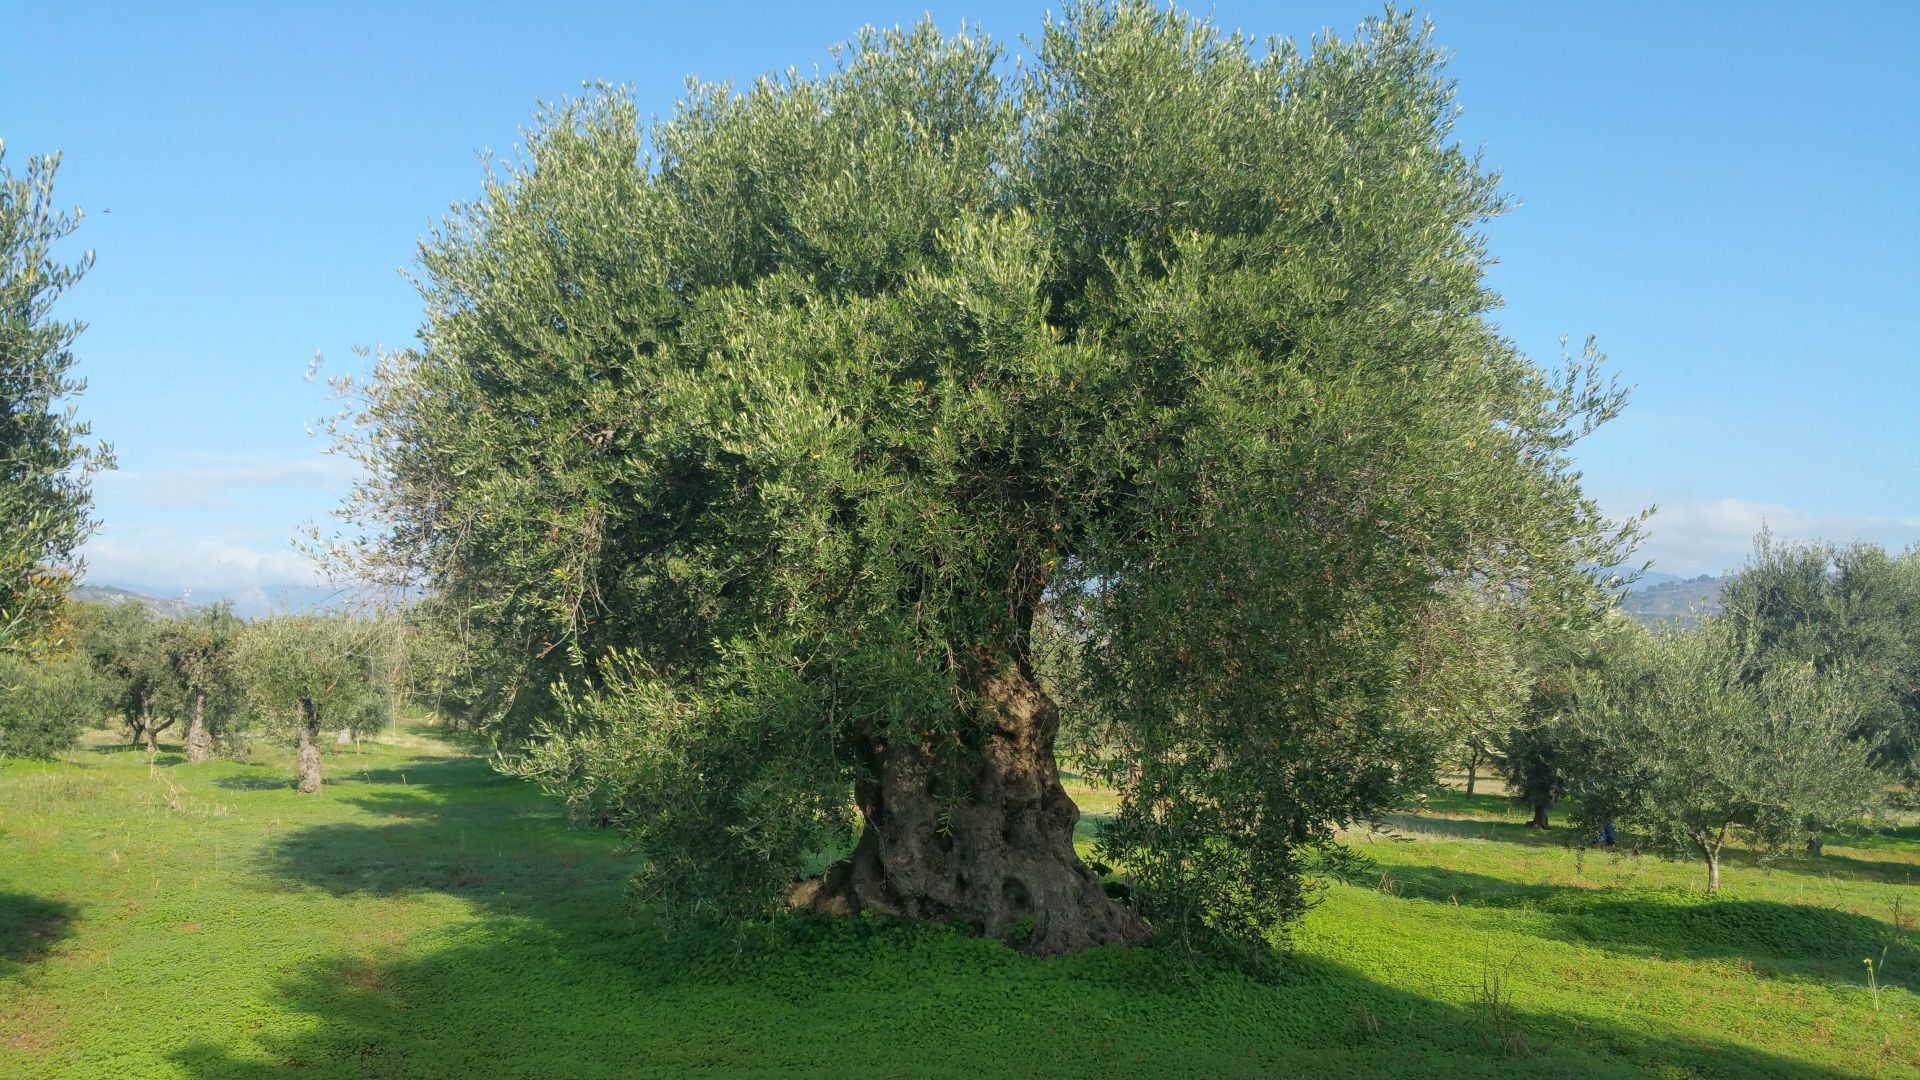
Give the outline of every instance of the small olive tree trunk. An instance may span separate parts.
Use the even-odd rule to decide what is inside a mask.
[[[1810,833],[1806,841],[1806,853],[1811,856],[1820,856],[1823,852],[1823,838],[1821,832],[1816,830]]]
[[[151,752],[155,747],[155,738],[151,728],[152,719],[150,699],[142,697],[139,715],[131,722],[133,746],[137,747],[144,746]]]
[[[303,793],[318,793],[322,787],[321,755],[318,746],[320,731],[320,719],[317,708],[311,700],[303,697],[299,702],[298,726],[297,730],[298,746],[297,756],[298,790]]]
[[[1716,835],[1710,835],[1703,830],[1694,832],[1694,840],[1706,860],[1708,869],[1708,894],[1717,894],[1720,889],[1721,854],[1723,849],[1727,830],[1724,824]]]
[[[1550,827],[1549,818],[1549,805],[1544,803],[1535,804],[1533,817],[1529,825],[1530,827],[1544,830]]]
[[[205,722],[205,694],[196,694],[193,702],[187,738],[187,762],[192,763],[203,763],[211,758],[211,737]]]
[[[353,744],[353,736],[350,729],[343,727],[336,733],[336,746],[348,746]]]
[[[165,720],[156,721],[151,714],[150,705],[143,708],[143,722],[145,747],[150,755],[158,753],[158,740],[161,733],[173,726],[174,720],[170,718]]]

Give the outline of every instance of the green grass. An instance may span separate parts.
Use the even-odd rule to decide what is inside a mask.
[[[1920,875],[1920,829],[1829,842],[1827,857],[1765,866],[1741,856],[1727,868],[1724,899],[1702,897],[1700,867],[1577,851],[1566,832],[1534,833],[1494,794],[1436,796],[1423,814],[1395,819],[1397,835],[1351,838],[1378,866],[1376,882],[1332,886],[1297,931],[1297,951],[1276,983],[1183,966],[1160,950],[1110,950],[1041,962],[942,928],[783,919],[738,933],[664,933],[624,897],[630,865],[607,836],[569,831],[554,803],[423,728],[328,757],[329,789],[319,798],[296,795],[287,761],[193,765],[97,745],[52,765],[13,763],[0,772],[0,1076],[194,1077],[921,1076],[1896,1076],[1920,1073],[1920,951],[1906,882]],[[1867,956],[1882,965],[1878,1011],[1865,982]],[[1098,792],[1075,790],[1097,812]]]

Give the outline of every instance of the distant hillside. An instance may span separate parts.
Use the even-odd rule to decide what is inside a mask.
[[[134,603],[145,607],[154,614],[163,618],[179,618],[191,614],[197,605],[178,599],[162,599],[114,587],[86,585],[75,588],[71,594],[74,601],[81,602],[98,602],[116,605],[126,603]]]
[[[1720,610],[1720,596],[1728,578],[1703,575],[1690,579],[1673,579],[1647,585],[1645,578],[1622,597],[1621,609],[1642,624],[1650,626],[1666,623],[1688,626],[1696,625],[1703,614],[1718,614]]]
[[[140,603],[159,616],[173,618],[184,616],[204,605],[227,601],[240,619],[254,620],[280,614],[300,614],[343,606],[349,597],[345,591],[330,587],[281,584],[194,592],[182,599],[161,599],[152,594],[167,590],[154,588],[95,585],[81,586],[73,591],[74,599],[81,602]]]

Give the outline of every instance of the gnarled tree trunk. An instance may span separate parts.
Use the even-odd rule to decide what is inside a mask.
[[[351,729],[343,727],[336,733],[336,746],[347,746],[352,745],[353,741]]]
[[[305,793],[318,793],[322,787],[321,757],[318,745],[320,730],[320,719],[317,708],[311,700],[303,698],[299,701],[297,766],[298,778],[298,791]]]
[[[1823,853],[1823,837],[1820,831],[1814,831],[1807,836],[1805,848],[1807,855],[1818,857]]]
[[[1531,828],[1546,829],[1550,827],[1549,818],[1549,805],[1543,804],[1535,804],[1533,818],[1529,824]]]
[[[194,697],[186,743],[187,755],[186,760],[190,763],[203,763],[211,758],[211,737],[205,723],[205,693],[199,693]]]
[[[1075,853],[1072,834],[1080,813],[1059,782],[1055,752],[1059,712],[1023,662],[983,663],[967,679],[990,714],[977,755],[968,755],[962,778],[941,767],[921,740],[869,745],[865,751],[872,775],[856,785],[855,798],[866,824],[851,856],[793,890],[792,905],[840,915],[871,911],[924,920],[955,920],[1035,954],[1058,954],[1105,943],[1146,941],[1151,931],[1135,913],[1109,899],[1098,876]],[[965,785],[963,800],[945,816],[942,801],[957,781]]]

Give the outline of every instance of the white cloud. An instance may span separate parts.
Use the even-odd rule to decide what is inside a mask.
[[[108,533],[92,537],[82,550],[87,564],[86,580],[93,583],[140,586],[171,591],[216,590],[288,584],[321,585],[323,576],[312,562],[287,544],[274,548],[258,548],[222,541],[146,533],[123,535]]]
[[[289,585],[321,584],[319,572],[291,543],[307,523],[325,519],[358,476],[358,466],[350,460],[316,453],[297,455],[191,452],[159,459],[150,465],[105,474],[94,479],[96,512],[104,525],[82,548],[89,582],[140,588],[164,595]]]
[[[1720,573],[1739,567],[1750,555],[1755,535],[1766,526],[1777,539],[1795,541],[1873,542],[1896,551],[1920,542],[1920,518],[1810,512],[1782,505],[1731,498],[1706,500],[1656,499],[1659,508],[1649,524],[1649,536],[1639,555],[1654,560],[1655,569],[1685,576]],[[1632,513],[1647,504],[1626,499],[1606,500],[1611,513]]]
[[[361,471],[356,463],[346,458],[321,454],[287,458],[253,454],[221,454],[200,452],[185,455],[176,466],[154,469],[123,469],[101,475],[94,482],[98,498],[166,508],[209,508],[237,506],[244,501],[242,496],[265,489],[344,493]]]

